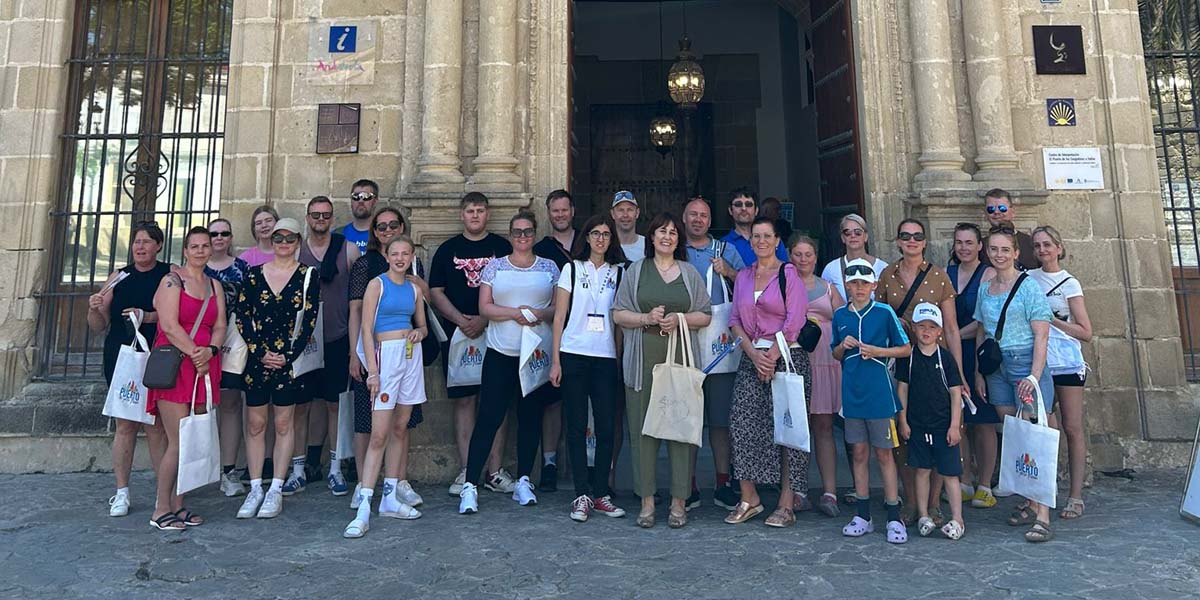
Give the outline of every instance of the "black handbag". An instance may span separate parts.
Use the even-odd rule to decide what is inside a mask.
[[[798,341],[801,347],[807,352],[811,353],[816,349],[822,336],[822,332],[817,322],[810,318],[807,319],[798,336]]]
[[[184,355],[182,351],[173,345],[166,345],[153,348],[148,358],[143,377],[143,384],[149,389],[170,389],[175,388]],[[206,286],[205,297],[195,322],[189,334],[189,338],[194,340],[212,297],[212,286]],[[185,293],[181,285],[180,295]]]
[[[1000,367],[1003,361],[999,342],[1003,336],[1008,308],[1023,281],[1028,277],[1025,273],[1021,273],[1011,289],[1003,306],[997,324],[995,337],[986,339],[977,349],[976,366],[978,372],[986,376],[995,373]]]

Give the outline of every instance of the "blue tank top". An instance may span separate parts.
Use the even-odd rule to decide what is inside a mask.
[[[377,309],[374,330],[376,334],[412,329],[412,316],[415,309],[415,291],[413,285],[406,281],[402,284],[395,284],[384,274],[378,277],[382,284],[381,295]]]
[[[976,268],[964,289],[956,289],[956,313],[958,325],[961,329],[974,322],[974,314],[982,276],[987,266],[981,263]],[[947,267],[946,273],[952,284],[957,288],[959,264],[952,264]]]

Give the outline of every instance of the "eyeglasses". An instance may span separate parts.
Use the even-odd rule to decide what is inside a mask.
[[[914,233],[910,232],[901,232],[897,234],[897,239],[901,241],[915,241],[920,242],[925,241],[926,237],[925,233],[919,232]]]
[[[989,214],[994,214],[998,212],[1002,214],[1009,212],[1009,207],[1006,205],[996,205],[994,206],[987,206],[985,211]]]
[[[612,233],[608,231],[592,230],[587,235],[593,239],[600,240],[604,240],[612,238]]]
[[[374,226],[375,232],[383,232],[389,230],[396,230],[400,228],[403,224],[398,220],[393,220],[385,222],[377,222]]]
[[[850,265],[844,270],[844,274],[846,277],[866,275],[874,277],[874,271],[871,267],[864,265]]]
[[[754,208],[756,204],[752,201],[743,201],[741,202],[735,201],[730,204],[734,208]]]
[[[333,215],[333,211],[319,212],[315,211],[308,213],[308,217],[312,218],[314,220],[328,220],[332,219]]]
[[[290,244],[295,243],[299,240],[300,236],[298,233],[283,234],[277,232],[272,235],[271,240],[274,244],[278,244],[285,243]]]
[[[375,198],[377,196],[373,193],[369,192],[357,192],[352,194],[351,195],[351,200],[356,201],[368,201]]]
[[[210,237],[215,238],[228,238],[232,236],[232,231],[211,231],[210,229],[209,233]]]
[[[533,238],[536,233],[536,228],[522,228],[520,229],[514,228],[510,230],[511,237],[516,238]]]
[[[631,191],[626,191],[622,190],[617,192],[614,196],[614,202],[619,201],[634,200],[634,196]]]
[[[860,228],[856,228],[852,229],[845,229],[841,232],[843,236],[850,237],[854,237],[861,236],[865,234],[865,230]]]

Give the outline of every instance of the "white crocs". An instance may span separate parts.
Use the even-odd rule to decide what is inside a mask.
[[[843,527],[842,532],[844,536],[855,537],[860,537],[868,533],[874,532],[873,521],[863,519],[855,515],[850,523]]]
[[[929,517],[921,517],[918,522],[918,532],[921,537],[928,537],[936,528],[934,521]]]
[[[895,544],[902,544],[908,542],[908,536],[907,531],[903,523],[899,521],[889,521],[887,525],[887,542]]]
[[[952,540],[958,540],[965,534],[965,527],[953,519],[944,525],[941,529],[941,532],[948,538]]]

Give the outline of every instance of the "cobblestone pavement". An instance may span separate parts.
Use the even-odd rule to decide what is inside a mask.
[[[208,488],[189,503],[210,522],[181,534],[157,532],[148,526],[152,480],[147,473],[135,476],[132,513],[127,518],[107,518],[110,474],[0,476],[0,598],[156,598],[169,597],[286,598],[430,598],[439,597],[512,598],[598,597],[603,598],[865,598],[972,597],[1175,598],[1200,596],[1200,528],[1177,517],[1183,474],[1176,471],[1139,474],[1135,482],[1098,476],[1082,521],[1054,521],[1057,539],[1041,546],[1023,542],[1020,530],[1002,523],[1015,499],[1004,499],[992,510],[966,509],[967,534],[960,542],[915,536],[904,547],[887,544],[881,531],[857,540],[840,536],[844,520],[802,512],[794,529],[765,528],[761,517],[740,527],[723,524],[724,513],[708,496],[683,530],[668,530],[663,506],[655,530],[638,530],[631,515],[617,520],[598,516],[581,525],[568,520],[569,486],[543,495],[539,506],[522,509],[505,496],[482,491],[480,515],[460,517],[443,486],[417,485],[426,500],[423,519],[407,522],[375,517],[366,539],[343,540],[340,531],[352,516],[347,498],[334,498],[319,484],[286,500],[283,514],[274,520],[234,520],[238,503]],[[634,498],[626,491],[617,501],[636,514]]]

